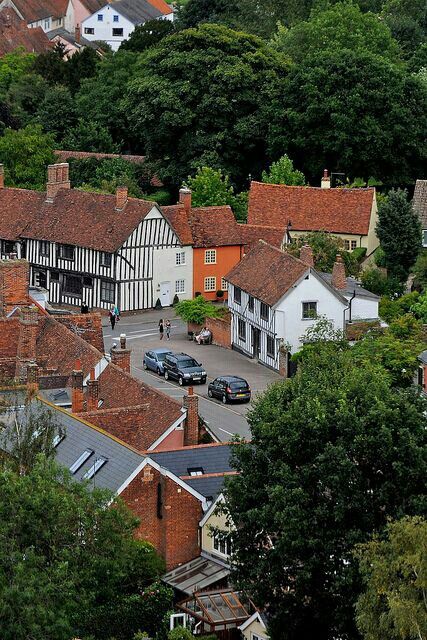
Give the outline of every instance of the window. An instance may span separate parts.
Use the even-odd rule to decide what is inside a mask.
[[[216,251],[215,249],[205,250],[205,264],[215,264],[216,262]]]
[[[87,35],[94,35],[94,28],[86,27],[84,29],[84,34]]]
[[[186,260],[185,251],[181,251],[176,253],[176,265],[184,265],[186,264]]]
[[[237,304],[241,304],[241,290],[240,288],[235,286],[234,289],[234,294],[233,296],[234,300]]]
[[[266,304],[262,302],[260,304],[260,315],[262,319],[267,320],[269,319],[269,306]]]
[[[100,265],[106,267],[110,268],[111,266],[111,253],[103,252],[101,252],[100,257]]]
[[[248,308],[250,312],[253,312],[254,310],[254,300],[253,296],[249,296],[248,303]]]
[[[83,279],[83,287],[92,288],[93,284],[93,280],[92,277],[84,276]]]
[[[65,437],[65,434],[61,433],[59,433],[55,435],[52,441],[52,444],[55,449]]]
[[[48,19],[44,21],[44,29],[47,30],[49,29],[50,24],[50,20]]]
[[[227,291],[228,288],[228,284],[226,280],[222,276],[221,281],[221,288],[223,291]]]
[[[272,358],[276,357],[275,356],[275,339],[272,337],[267,335],[267,355]]]
[[[97,16],[97,20],[100,22],[104,21],[103,20],[103,14],[98,14]]]
[[[48,256],[49,254],[49,243],[46,241],[40,241],[39,244],[39,252],[41,256]]]
[[[239,319],[238,322],[238,336],[240,340],[245,341],[246,341],[246,323],[241,319]]]
[[[113,28],[112,31],[112,36],[118,37],[122,37],[123,35],[123,28]]]
[[[302,305],[302,318],[305,319],[312,319],[317,317],[317,302],[303,302]]]
[[[108,460],[108,459],[102,456],[100,456],[95,460],[93,464],[88,470],[82,477],[82,479],[90,479],[95,476],[95,475]]]
[[[213,548],[218,552],[223,555],[228,556],[231,554],[231,541],[229,536],[215,534],[213,537]]]
[[[189,468],[187,469],[189,477],[190,476],[202,476],[204,473],[204,471],[202,467],[195,467],[193,468]]]
[[[427,230],[423,230],[423,246],[427,247]]]
[[[356,249],[357,245],[357,241],[355,240],[351,240],[351,249],[352,251]]]
[[[185,293],[185,281],[184,279],[180,279],[175,281],[175,293]]]
[[[66,274],[64,277],[64,283],[63,285],[64,293],[66,293],[77,296],[81,296],[83,287],[82,286],[82,277],[78,276]]]
[[[59,282],[59,272],[57,271],[51,271],[50,275],[51,281],[58,282]]]
[[[92,449],[86,449],[79,457],[71,466],[69,469],[72,474],[75,474],[78,470],[89,458],[94,452]]]
[[[63,244],[58,246],[59,256],[63,259],[70,260],[74,260],[74,246],[70,245]]]
[[[113,22],[117,22],[115,23],[119,22],[119,15],[114,15],[113,18]]]
[[[105,302],[114,303],[115,301],[115,286],[113,282],[101,280],[101,301]]]
[[[14,253],[16,250],[15,243],[10,241],[2,241],[2,252],[3,254],[7,254]]]
[[[345,240],[344,243],[344,247],[347,252],[350,248],[350,242],[349,240]]]
[[[204,290],[205,292],[212,291],[216,291],[216,277],[206,277],[204,280]]]

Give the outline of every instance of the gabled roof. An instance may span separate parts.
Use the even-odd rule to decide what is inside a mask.
[[[427,180],[417,180],[416,183],[413,200],[413,206],[416,213],[418,214],[423,230],[427,230]]]
[[[116,0],[109,3],[109,6],[131,22],[132,24],[137,25],[145,23],[147,21],[158,18],[164,15],[164,12],[146,0]],[[172,12],[170,9],[168,13]]]
[[[21,20],[15,11],[9,7],[4,7],[0,12],[0,57],[13,51],[21,46],[27,53],[42,53],[52,48],[52,46],[48,37],[43,31],[41,27],[29,28],[25,20]]]
[[[61,38],[77,48],[89,47],[98,50],[102,50],[102,47],[95,42],[88,40],[81,35],[77,41],[75,34],[71,33],[64,28],[60,27],[50,31],[46,34],[49,40],[51,41],[58,37]],[[59,162],[63,162],[60,159]]]
[[[300,260],[261,240],[226,276],[225,279],[254,297],[271,306],[277,303],[294,284],[308,271],[309,267]]]
[[[69,0],[13,0],[13,3],[25,21],[29,23],[38,21],[51,16],[55,18],[65,16]]]
[[[105,0],[80,0],[81,3],[88,12],[93,13],[104,6],[105,6]]]
[[[156,205],[152,202],[130,198],[122,210],[116,210],[116,195],[83,192],[77,189],[60,189],[52,202],[46,202],[46,193],[13,188],[2,188],[0,192],[0,211],[10,211],[10,216],[0,216],[0,237],[7,239],[16,239],[20,236],[30,238],[75,245],[108,252],[113,252],[119,249],[132,232]]]
[[[352,277],[347,277],[346,280],[347,285],[345,289],[339,291],[342,295],[351,297],[355,293],[357,297],[361,297],[374,300],[380,300],[379,296],[362,287],[356,279]],[[331,286],[332,286],[332,273],[321,273],[317,272],[319,276]]]
[[[274,247],[281,248],[285,234],[284,228],[279,228],[259,225],[241,224],[239,226],[239,231],[241,235],[242,242],[245,246],[245,252],[249,251],[257,245],[259,240],[263,240]]]
[[[161,208],[163,212],[183,244],[191,244],[196,248],[203,248],[236,245],[242,245],[241,225],[236,222],[232,209],[228,206],[192,207],[187,213],[182,205],[178,204]]]
[[[287,223],[291,222],[291,231],[324,231],[334,233],[346,233],[352,235],[367,235],[369,230],[372,208],[375,192],[374,188],[358,188],[354,189],[340,188],[325,189],[313,187],[266,184],[253,181],[250,188],[248,208],[248,223],[256,225],[267,225],[286,229]]]

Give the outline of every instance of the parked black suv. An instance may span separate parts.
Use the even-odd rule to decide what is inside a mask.
[[[208,397],[216,397],[222,400],[224,404],[230,401],[240,401],[249,402],[251,398],[251,391],[248,382],[242,378],[235,376],[224,376],[214,379],[208,386]]]
[[[202,365],[189,355],[182,353],[176,354],[168,354],[165,359],[163,365],[165,379],[176,379],[181,386],[188,383],[198,382],[202,384],[206,383],[207,374]]]

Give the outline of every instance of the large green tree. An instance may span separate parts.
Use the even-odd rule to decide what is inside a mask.
[[[242,192],[236,195],[233,187],[230,183],[229,176],[223,174],[220,169],[213,169],[210,167],[200,167],[194,176],[189,176],[185,184],[192,192],[192,206],[214,206],[229,205],[233,210],[236,219],[241,221],[246,220],[247,214],[247,202],[248,196],[247,192]]]
[[[318,184],[323,167],[344,172],[351,178],[355,176],[374,176],[387,184],[407,185],[423,172],[427,156],[425,133],[427,129],[427,90],[423,83],[400,68],[375,55],[358,51],[338,50],[309,58],[292,68],[280,100],[271,110],[276,119],[270,129],[270,145],[273,156],[279,156],[285,148],[297,165],[304,168],[304,172],[312,183]]]
[[[381,246],[384,253],[384,259],[385,265],[390,275],[405,280],[411,268],[414,264],[421,248],[421,224],[417,215],[408,199],[406,191],[398,189],[390,191],[387,197],[379,202],[378,211],[378,221],[376,231]]]
[[[303,173],[295,168],[291,159],[285,154],[276,161],[271,164],[268,171],[263,171],[262,176],[262,182],[266,183],[290,185],[300,186],[305,185],[305,178]]]
[[[131,82],[126,105],[133,130],[151,159],[158,161],[160,177],[177,186],[200,165],[223,169],[241,187],[246,181],[249,173],[256,173],[258,167],[265,165],[266,153],[265,139],[270,118],[269,111],[272,100],[277,95],[286,71],[283,58],[257,38],[217,25],[205,24],[196,29],[188,29],[164,39],[141,59],[136,78]]]
[[[24,129],[16,130],[6,129],[0,140],[0,162],[5,165],[6,179],[11,186],[43,190],[46,180],[47,165],[53,163],[55,159],[53,151],[54,147],[54,138],[49,134],[44,134],[40,125],[27,125]]]
[[[386,534],[383,538],[377,537],[358,548],[357,552],[366,586],[357,603],[357,624],[366,640],[426,640],[427,633],[427,521],[419,516],[390,523],[386,529]]]
[[[124,40],[120,46],[120,51],[131,51],[135,53],[140,53],[151,47],[156,45],[165,37],[172,34],[175,29],[174,23],[168,20],[158,20],[150,20],[140,25],[136,26],[127,40]]]
[[[233,465],[240,474],[229,481],[227,489],[228,510],[236,529],[233,539],[234,579],[238,586],[249,592],[260,606],[266,605],[270,614],[270,636],[272,640],[316,637],[320,640],[358,637],[354,621],[354,605],[361,589],[357,565],[353,556],[353,545],[367,541],[373,531],[381,531],[388,518],[425,512],[426,416],[426,401],[414,389],[404,390],[393,388],[386,373],[380,367],[353,362],[349,348],[319,343],[315,349],[307,351],[294,378],[271,386],[257,401],[248,418],[252,434],[252,444],[242,444],[234,448]]]

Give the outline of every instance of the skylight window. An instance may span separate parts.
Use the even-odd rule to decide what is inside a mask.
[[[188,475],[191,476],[202,476],[204,473],[204,471],[202,467],[196,467],[192,468],[188,468]]]
[[[92,449],[86,449],[79,457],[71,466],[69,470],[73,474],[75,474],[94,452]]]
[[[90,479],[95,476],[95,475],[102,467],[107,461],[108,459],[104,457],[100,456],[95,461],[88,471],[84,474],[82,478],[85,479]]]
[[[52,444],[55,449],[59,444],[65,437],[65,434],[61,433],[59,433],[55,435],[52,441]]]

